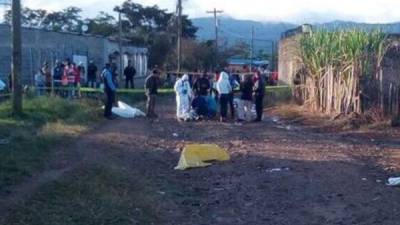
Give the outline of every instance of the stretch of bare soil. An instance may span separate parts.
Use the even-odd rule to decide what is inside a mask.
[[[118,195],[125,191],[131,195],[140,195],[146,192],[148,202],[142,199],[140,203],[127,204],[127,211],[132,220],[123,222],[115,222],[107,224],[142,224],[199,225],[213,224],[224,225],[256,224],[265,225],[320,225],[325,224],[346,225],[350,224],[367,225],[389,225],[400,224],[400,189],[386,186],[386,179],[391,176],[400,176],[400,136],[395,129],[390,134],[383,132],[341,131],[333,129],[326,129],[316,121],[308,124],[306,119],[295,116],[282,115],[279,109],[266,109],[264,121],[260,123],[237,124],[233,123],[219,123],[215,121],[187,122],[177,122],[174,117],[175,107],[172,99],[162,99],[158,105],[159,118],[155,120],[140,118],[130,120],[118,119],[106,122],[92,131],[82,135],[75,144],[60,149],[46,170],[39,173],[13,189],[0,202],[0,217],[5,218],[3,224],[36,224],[34,215],[17,220],[15,215],[31,215],[25,211],[21,211],[21,207],[38,207],[37,202],[44,202],[40,207],[46,207],[47,199],[35,199],[36,193],[46,191],[51,193],[51,184],[74,174],[84,175],[87,171],[87,164],[112,165],[126,175],[130,183],[114,194]],[[217,144],[229,151],[231,158],[229,162],[215,163],[211,167],[178,171],[174,170],[179,158],[182,147],[188,143],[210,143]],[[59,218],[72,218],[69,214],[57,216],[41,215],[51,221],[47,224],[63,224]],[[129,211],[140,211],[143,207],[153,212],[139,215],[129,213]],[[147,181],[143,191],[134,186],[143,180]]]

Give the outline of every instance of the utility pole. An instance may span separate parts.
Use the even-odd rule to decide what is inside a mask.
[[[178,28],[177,41],[177,72],[180,73],[181,71],[182,50],[182,0],[178,0],[177,7],[177,11],[178,19],[177,24]]]
[[[11,67],[12,73],[12,112],[14,115],[18,115],[22,113],[22,90],[20,78],[21,76],[22,51],[21,34],[21,4],[20,0],[12,0],[11,8],[12,18],[11,30],[12,42],[12,63]]]
[[[217,10],[215,7],[213,11],[208,11],[205,13],[212,14],[214,15],[215,29],[215,64],[217,67],[218,63],[218,21],[217,14],[223,13],[223,11],[221,10]]]
[[[252,72],[253,63],[254,53],[254,26],[252,26],[251,37],[251,45],[250,60],[250,72]]]

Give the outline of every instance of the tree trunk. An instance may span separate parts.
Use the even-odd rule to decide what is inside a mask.
[[[13,88],[12,86],[13,91],[12,96],[12,112],[14,115],[18,115],[22,113],[22,97],[21,74],[21,68],[22,58],[21,51],[22,53],[21,34],[21,5],[20,0],[12,0],[12,27],[11,25],[12,33],[12,66],[11,64],[12,70],[12,82]]]

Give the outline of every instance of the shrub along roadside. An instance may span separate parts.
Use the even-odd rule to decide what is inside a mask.
[[[48,159],[55,144],[67,143],[86,130],[90,124],[100,119],[100,105],[94,101],[84,100],[80,100],[72,101],[55,97],[39,97],[41,98],[24,99],[24,114],[19,117],[12,117],[10,114],[11,105],[9,101],[0,104],[0,191],[4,191],[5,187],[18,183],[25,177],[32,175],[35,171],[40,170]]]

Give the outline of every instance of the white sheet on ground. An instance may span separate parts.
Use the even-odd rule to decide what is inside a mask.
[[[127,119],[143,116],[145,116],[145,113],[136,108],[134,108],[130,106],[123,102],[119,101],[118,103],[118,107],[113,107],[112,110],[113,114],[123,118],[129,118]]]
[[[400,177],[392,177],[388,179],[388,181],[387,185],[390,186],[400,186]]]

